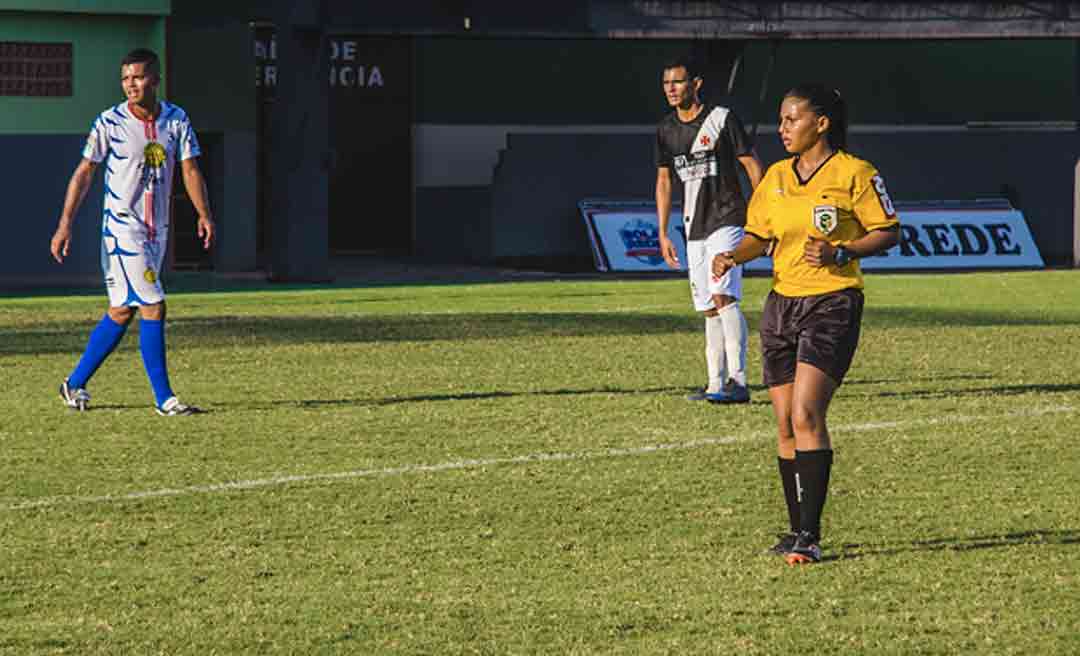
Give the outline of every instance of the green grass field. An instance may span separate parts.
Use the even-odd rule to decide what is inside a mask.
[[[185,277],[171,285],[169,331],[171,378],[181,397],[210,411],[197,417],[156,417],[133,330],[91,384],[93,412],[69,414],[55,395],[104,307],[103,293],[0,300],[0,654],[970,654],[1080,654],[1080,271],[1041,272],[870,276],[861,350],[829,413],[837,459],[824,520],[825,563],[794,569],[763,553],[784,526],[770,405],[759,383],[749,406],[720,407],[684,401],[686,390],[704,383],[703,334],[683,279],[301,289],[243,286],[208,294],[206,278]],[[745,309],[755,331],[768,280],[748,279]],[[751,338],[751,381],[761,383],[757,333]]]

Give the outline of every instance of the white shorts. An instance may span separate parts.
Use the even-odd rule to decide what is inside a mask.
[[[688,241],[686,247],[691,294],[695,310],[701,312],[716,309],[713,295],[725,295],[740,300],[742,293],[742,266],[737,266],[728,271],[723,277],[717,277],[712,274],[711,266],[714,255],[735,250],[744,235],[744,228],[736,226],[722,226],[703,240]]]
[[[124,231],[113,231],[110,226],[113,221],[107,221],[103,230],[101,260],[110,307],[153,305],[164,301],[165,295],[160,279],[160,275],[166,250],[168,225],[163,226],[155,238],[149,238],[144,230]]]

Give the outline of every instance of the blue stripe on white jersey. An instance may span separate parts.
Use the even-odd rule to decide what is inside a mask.
[[[169,205],[176,163],[201,154],[197,139],[186,113],[176,105],[161,100],[159,117],[154,121],[156,139],[151,136],[154,131],[132,114],[125,102],[106,109],[92,123],[83,152],[83,157],[96,163],[105,163],[105,183],[103,222],[112,222],[112,228],[123,231],[145,231],[147,215],[151,216],[157,231],[167,226]],[[160,162],[160,151],[165,151],[164,162]],[[131,217],[126,222],[117,217]],[[159,144],[148,150],[150,143]]]

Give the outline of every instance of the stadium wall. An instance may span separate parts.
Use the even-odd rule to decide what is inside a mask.
[[[165,57],[165,22],[170,3],[150,0],[74,1],[36,0],[32,2],[0,2],[0,43],[59,43],[71,45],[71,76],[70,95],[38,96],[0,95],[0,151],[5,153],[2,173],[8,189],[19,192],[6,194],[6,238],[21,247],[12,249],[0,264],[0,277],[5,281],[47,285],[50,280],[58,282],[92,281],[100,285],[99,240],[102,187],[99,175],[77,218],[71,258],[59,267],[49,255],[49,242],[61,210],[68,179],[78,162],[89,126],[99,112],[123,99],[119,81],[119,62],[132,48],[150,47]]]
[[[217,244],[209,255],[203,250],[195,237],[194,210],[178,180],[175,193],[174,218],[175,233],[173,243],[177,262],[187,267],[211,268],[222,273],[249,271],[257,268],[257,155],[258,149],[256,88],[253,82],[255,61],[252,45],[252,28],[246,20],[241,20],[238,6],[227,6],[219,10],[203,0],[186,0],[177,3],[169,22],[170,75],[173,95],[188,114],[200,139],[204,154],[200,159],[210,194],[209,200],[218,230]]]
[[[1060,266],[1072,264],[1072,232],[1073,172],[1080,136],[1074,131],[967,130],[963,131],[882,129],[854,127],[851,137],[851,151],[876,165],[886,180],[892,197],[898,201],[969,200],[1006,197],[1023,212],[1046,264]],[[591,134],[511,133],[496,170],[491,197],[492,215],[490,237],[493,260],[507,264],[537,264],[547,260],[572,268],[591,268],[592,256],[577,203],[585,198],[651,200],[655,175],[651,160],[654,136],[650,130],[633,134]],[[776,138],[761,139],[758,149],[764,161],[774,162],[787,157]],[[642,162],[641,166],[628,166],[625,162]]]
[[[21,11],[25,12],[87,14],[166,16],[170,13],[172,0],[0,0],[0,11]]]
[[[637,197],[652,195],[652,145],[640,151],[618,142],[633,135],[649,140],[654,123],[667,111],[658,88],[660,62],[689,48],[706,61],[707,97],[733,106],[748,124],[759,124],[763,145],[772,137],[776,99],[812,67],[827,72],[852,105],[854,122],[887,139],[891,129],[960,132],[984,125],[1051,126],[1063,140],[1048,145],[1054,162],[1080,112],[1077,101],[1078,54],[1076,40],[1040,40],[783,42],[777,51],[762,104],[757,101],[770,56],[769,42],[639,40],[462,38],[446,36],[400,36],[409,49],[411,143],[401,143],[411,157],[411,200],[394,198],[402,210],[388,220],[410,222],[408,249],[425,256],[481,262],[536,253],[536,244],[548,244],[547,257],[579,256],[584,233],[568,225],[539,241],[525,237],[560,219],[530,213],[531,226],[502,213],[511,201],[494,185],[518,166],[510,144],[520,135],[587,136],[588,150],[568,152],[544,177],[565,176],[564,188],[580,188],[582,197],[633,191]],[[0,2],[0,36],[10,39],[75,40],[75,94],[69,99],[0,98],[0,137],[38,135],[44,139],[2,145],[52,153],[53,168],[37,168],[35,180],[9,162],[7,176],[23,189],[35,190],[16,209],[44,218],[36,231],[17,236],[26,243],[47,243],[87,124],[96,112],[119,98],[114,64],[130,48],[146,45],[165,53],[168,93],[189,111],[203,139],[212,204],[222,229],[222,240],[208,265],[222,271],[254,269],[259,230],[257,157],[262,143],[253,77],[252,10],[248,5],[191,0],[176,4],[166,26],[167,2]],[[932,168],[939,157],[918,149],[935,146],[932,139],[917,143],[894,136],[886,156]],[[17,260],[5,262],[0,274],[56,272],[55,265]],[[907,185],[907,198],[926,197],[951,176],[940,175]],[[744,53],[731,97],[720,94],[739,49]],[[336,151],[336,160],[368,156],[363,143]],[[1024,181],[1014,184],[1024,205],[1032,202]],[[378,195],[383,192],[360,179],[356,190]],[[946,198],[962,197],[969,187],[941,190]],[[982,133],[988,144],[1005,133],[990,129]],[[64,138],[74,139],[74,150],[57,151]],[[1043,244],[1041,223],[1033,228]],[[96,191],[85,205],[96,206]],[[177,229],[187,220],[177,213]],[[96,277],[96,261],[86,271]]]
[[[93,118],[103,109],[123,99],[119,79],[119,62],[132,49],[142,47],[153,48],[165,57],[164,17],[158,15],[58,14],[23,11],[7,11],[0,9],[0,42],[47,43],[70,43],[72,47],[72,92],[71,96],[41,97],[0,95],[0,134],[31,134],[86,133]]]
[[[575,205],[580,198],[630,192],[637,197],[651,197],[653,180],[651,145],[635,151],[613,143],[604,156],[603,143],[636,134],[648,139],[656,122],[667,112],[658,84],[660,62],[686,49],[686,42],[650,41],[529,41],[423,38],[416,40],[416,119],[413,138],[417,252],[428,250],[429,234],[444,243],[447,227],[427,233],[429,208],[453,207],[463,229],[477,229],[476,216],[493,209],[487,227],[489,253],[467,252],[466,259],[518,260],[585,260],[589,254]],[[1072,40],[1016,40],[922,41],[783,42],[777,50],[761,105],[757,102],[772,46],[766,42],[747,42],[731,96],[723,95],[735,52],[726,60],[715,54],[706,75],[706,97],[734,107],[750,129],[756,124],[766,163],[775,137],[775,105],[784,91],[802,81],[810,61],[814,70],[827,72],[852,106],[852,119],[867,136],[877,134],[889,144],[885,159],[903,165],[912,162],[932,173],[906,182],[907,199],[962,199],[974,195],[1000,197],[1003,187],[1044,190],[1036,201],[1031,192],[1021,193],[1022,205],[1040,205],[1029,218],[1048,262],[1062,263],[1058,250],[1064,224],[1051,217],[1071,215],[1071,185],[1051,188],[1033,183],[1024,169],[1015,180],[1000,176],[1010,167],[993,166],[983,182],[953,173],[969,165],[984,171],[988,161],[968,161],[963,154],[941,158],[930,134],[971,134],[974,144],[994,144],[1003,151],[1032,134],[1049,149],[1047,179],[1071,174],[1074,162],[1062,165],[1057,141],[1037,131],[1049,129],[1067,141],[1073,135],[1080,110],[1077,101],[1077,43]],[[565,148],[562,161],[544,160],[550,170],[516,171],[525,154],[514,154],[510,135],[537,135],[536,143],[584,137],[580,151]],[[476,93],[463,93],[475,71],[483,71],[476,80],[499,79],[510,92],[489,95],[480,83]],[[549,197],[528,185],[533,181],[561,178]],[[567,202],[546,219],[539,212],[548,198]],[[523,207],[530,220],[515,215],[514,207]],[[907,140],[912,130],[927,138]],[[571,189],[581,195],[571,199],[564,192]]]
[[[770,43],[759,41],[725,41],[709,47],[685,41],[657,40],[511,39],[428,38],[416,38],[416,121],[421,124],[481,125],[492,124],[565,125],[654,123],[667,109],[659,89],[660,67],[671,56],[694,50],[705,63],[705,97],[731,102],[749,118],[754,114],[770,56]],[[1070,38],[954,41],[786,41],[778,46],[759,119],[772,122],[780,93],[807,78],[819,78],[841,89],[856,111],[856,122],[867,124],[960,124],[970,121],[1074,121],[1077,117],[1076,42]],[[724,97],[731,65],[741,49],[743,57],[731,98]]]

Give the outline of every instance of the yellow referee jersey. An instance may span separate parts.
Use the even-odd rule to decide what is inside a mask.
[[[820,267],[811,266],[804,260],[804,246],[810,236],[825,240],[836,246],[844,245],[874,230],[898,225],[899,221],[881,177],[871,164],[844,151],[836,151],[806,180],[801,180],[795,169],[796,158],[789,158],[773,164],[753,193],[748,209],[745,231],[767,241],[775,240],[773,252],[773,289],[779,294],[798,297],[827,293],[853,287],[863,288],[862,272],[856,259],[841,267],[831,265]]]

